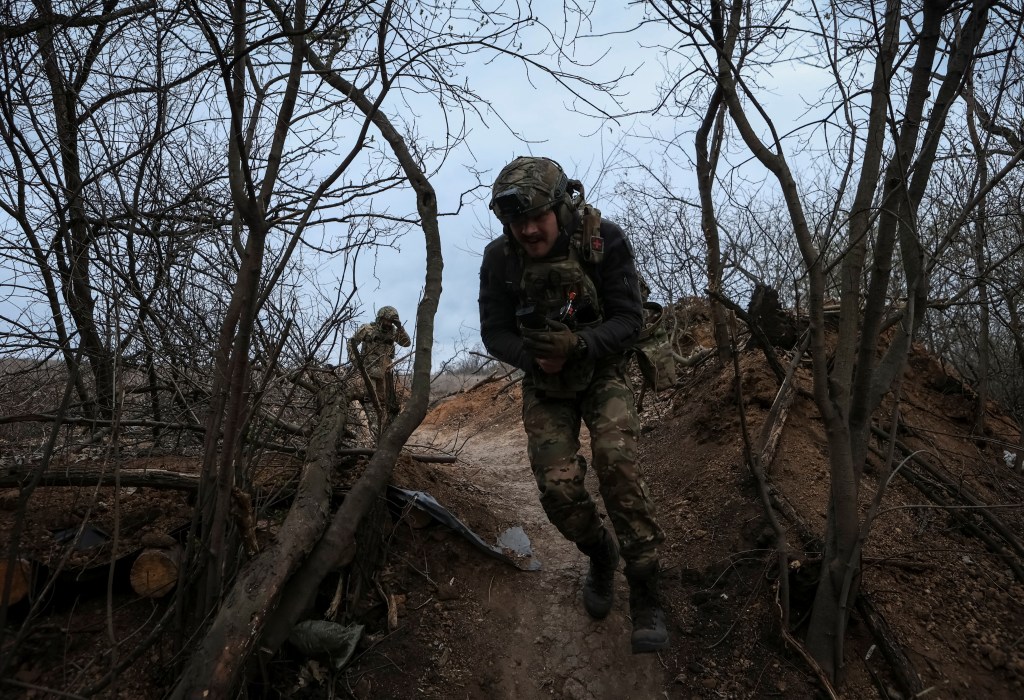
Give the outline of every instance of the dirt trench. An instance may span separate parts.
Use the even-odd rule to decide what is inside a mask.
[[[453,534],[436,532],[425,538],[424,556],[437,589],[432,610],[428,600],[420,603],[428,613],[409,623],[419,629],[418,639],[434,651],[417,680],[416,690],[423,697],[440,697],[596,700],[606,698],[665,698],[668,668],[657,654],[633,655],[630,650],[631,623],[628,617],[628,588],[619,565],[614,608],[606,620],[592,620],[583,609],[581,591],[588,560],[549,523],[541,507],[526,455],[526,438],[521,424],[504,416],[467,438],[468,420],[425,424],[412,439],[459,450],[458,477],[445,479],[456,484],[436,497],[486,540],[493,530],[520,524],[530,539],[533,556],[542,568],[535,571],[520,570],[491,558]],[[384,698],[393,679],[380,676],[362,689],[370,697]],[[588,472],[587,485],[599,502],[596,476]],[[416,606],[416,592],[407,592],[407,611]],[[581,439],[584,455],[589,457],[585,427]],[[408,677],[415,663],[400,665]]]

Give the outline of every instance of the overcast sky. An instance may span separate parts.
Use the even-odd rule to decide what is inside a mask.
[[[476,184],[476,171],[487,186],[506,163],[520,155],[543,155],[561,162],[568,175],[584,182],[588,200],[614,220],[621,205],[610,194],[628,166],[639,162],[658,168],[665,153],[647,135],[687,134],[681,142],[691,144],[694,125],[666,119],[657,120],[641,112],[657,102],[657,87],[664,78],[668,60],[676,67],[686,58],[676,53],[666,60],[664,49],[678,37],[661,23],[647,25],[642,32],[624,32],[640,24],[640,5],[622,0],[601,1],[591,18],[590,37],[578,40],[570,50],[579,66],[562,65],[564,71],[584,73],[589,81],[602,82],[624,73],[628,75],[617,87],[621,108],[581,86],[580,91],[610,111],[631,110],[639,114],[614,120],[599,120],[582,116],[574,107],[574,96],[536,68],[527,74],[521,62],[481,52],[471,55],[460,79],[492,104],[494,113],[470,124],[466,142],[450,156],[432,180],[442,214],[457,210],[460,196]],[[435,322],[434,369],[456,352],[479,344],[477,297],[479,257],[487,242],[500,234],[500,228],[486,207],[489,187],[484,187],[454,216],[443,216],[440,222],[444,260],[443,292]],[[416,228],[397,241],[397,250],[382,250],[375,261],[362,254],[357,272],[359,314],[356,324],[371,321],[380,305],[396,306],[408,331],[413,334],[415,312],[424,282],[425,257],[422,233]],[[788,125],[802,109],[798,92],[817,93],[828,77],[792,63],[777,69],[759,95],[780,123]],[[406,94],[410,109],[421,115],[415,130],[427,137],[445,133],[446,125],[433,98]],[[345,295],[351,284],[340,260],[309,260],[325,297],[334,297],[339,286]],[[374,203],[374,209],[404,215],[415,211],[415,196],[406,188]],[[692,196],[696,183],[687,159],[677,155],[672,180],[682,196]],[[535,2],[533,8],[542,23],[558,28],[563,20],[561,3]],[[22,296],[0,299],[0,313],[16,317]],[[535,50],[548,34],[541,29],[524,35],[524,50]],[[399,100],[384,103],[384,111],[404,109]],[[344,344],[340,342],[331,361],[341,361]],[[337,164],[324,158],[323,168],[330,170]],[[325,231],[328,238],[339,234],[335,231]]]
[[[621,147],[625,132],[637,125],[636,117],[602,123],[572,111],[573,96],[548,77],[533,71],[529,81],[522,67],[509,59],[485,63],[482,56],[467,70],[469,83],[490,101],[508,127],[492,116],[488,125],[475,123],[466,143],[432,180],[442,211],[455,211],[461,193],[474,185],[473,170],[487,172],[483,179],[488,185],[505,164],[519,155],[543,155],[557,160],[571,177],[580,178],[587,190],[587,198],[607,214],[614,210],[614,203],[603,200],[605,189],[615,185],[611,178],[603,178],[596,188],[603,162],[616,160],[614,149]],[[486,191],[480,190],[479,197],[456,216],[441,218],[444,264],[443,291],[436,320],[434,368],[459,349],[479,344],[477,286],[480,255],[488,240],[500,235],[500,227],[487,209]],[[415,231],[400,241],[400,251],[384,251],[378,256],[375,281],[367,268],[359,279],[363,312],[359,320],[370,321],[375,310],[385,303],[397,307],[410,334],[423,282],[425,256],[422,235]],[[622,85],[631,106],[652,103],[656,83],[662,72],[658,64],[658,51],[640,46],[640,35],[586,40],[579,44],[577,59],[586,64],[607,50],[609,55],[587,70],[587,77],[596,80],[616,75],[623,70],[637,69],[637,73]],[[636,11],[610,3],[594,17],[594,35],[634,25],[639,17]],[[417,126],[421,133],[430,133],[432,128],[443,129],[435,110]],[[644,35],[647,43],[658,37]]]
[[[570,176],[581,180],[587,191],[587,199],[614,220],[617,206],[610,191],[622,176],[621,167],[636,159],[656,167],[665,153],[639,134],[693,132],[695,124],[671,123],[642,115],[602,122],[582,116],[572,110],[572,96],[546,76],[533,72],[529,81],[521,66],[510,60],[485,63],[482,55],[466,72],[470,84],[490,101],[515,133],[492,117],[489,126],[476,123],[466,143],[432,180],[442,211],[455,211],[460,194],[475,183],[470,170],[485,171],[488,185],[503,165],[519,155],[543,155],[559,161]],[[434,369],[455,352],[479,344],[477,294],[480,254],[487,241],[501,234],[500,228],[486,208],[486,191],[479,192],[482,198],[464,208],[459,215],[441,219],[444,261],[443,291],[435,324]],[[637,25],[640,17],[636,7],[624,7],[622,3],[600,3],[591,34],[599,37],[578,43],[577,59],[584,64],[607,52],[603,59],[587,70],[587,78],[598,80],[626,71],[633,75],[620,85],[628,109],[639,110],[655,103],[658,84],[663,79],[665,59],[662,47],[671,43],[674,35],[656,25],[640,33],[599,36]],[[372,319],[374,311],[385,303],[396,307],[411,334],[416,305],[423,285],[424,251],[422,235],[417,230],[399,241],[400,251],[383,251],[376,264],[377,282],[366,268],[360,278],[361,323]],[[788,65],[766,88],[762,98],[784,124],[797,118],[804,106],[796,94],[820,86],[827,77],[800,66]],[[672,175],[673,181],[689,195],[697,190],[695,176],[685,162]],[[435,110],[424,110],[429,117],[418,124],[420,133],[442,128]],[[602,166],[607,162],[620,168],[609,174]]]

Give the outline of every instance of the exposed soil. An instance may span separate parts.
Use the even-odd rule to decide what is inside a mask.
[[[629,651],[628,591],[620,572],[615,607],[606,621],[591,621],[582,608],[580,592],[587,562],[544,518],[527,462],[517,392],[492,384],[451,399],[435,409],[416,435],[419,442],[459,447],[460,463],[395,475],[411,488],[437,489],[439,499],[490,542],[508,525],[522,524],[543,567],[540,571],[520,571],[488,558],[453,533],[399,524],[392,544],[397,586],[406,593],[401,627],[355,662],[348,679],[356,697],[404,697],[408,687],[429,698],[625,698],[822,697],[821,687],[807,664],[780,640],[773,538],[744,458],[733,368],[715,369],[709,364],[690,373],[679,392],[645,400],[642,464],[668,538],[661,561],[672,648],[661,655],[633,656]],[[894,478],[864,550],[865,571],[862,588],[887,621],[922,680],[924,695],[935,698],[1019,697],[1024,676],[1021,587],[1005,562],[902,478]],[[987,435],[971,438],[972,398],[934,359],[916,351],[904,382],[903,417],[912,435],[902,439],[988,502],[1001,505],[994,510],[1020,537],[1022,480],[1007,468],[1003,449],[1017,442],[1016,426],[995,407],[990,407]],[[808,527],[823,530],[829,479],[823,430],[806,392],[796,397],[770,477]],[[842,698],[901,697],[898,685],[858,612],[853,614],[848,642]],[[756,436],[778,389],[758,350],[741,357],[743,407],[749,433]],[[803,567],[792,568],[794,620],[807,616],[816,577],[811,549]],[[877,485],[878,458],[873,458],[865,482],[864,511]],[[799,532],[783,518],[794,555],[801,555]],[[809,391],[807,369],[800,369],[800,386]]]
[[[825,697],[807,662],[784,643],[779,631],[774,540],[744,458],[741,412],[749,434],[756,437],[779,387],[759,350],[740,356],[740,404],[734,370],[705,362],[686,372],[676,390],[644,398],[642,466],[667,537],[662,556],[664,597],[672,646],[662,654],[631,655],[626,580],[618,573],[615,605],[608,619],[593,622],[582,609],[580,594],[586,559],[548,523],[540,507],[525,453],[518,388],[495,381],[437,404],[409,443],[414,452],[432,447],[459,454],[455,465],[400,461],[392,483],[408,489],[427,491],[489,544],[512,525],[525,529],[538,570],[525,570],[490,556],[461,535],[409,508],[397,510],[387,533],[386,567],[378,574],[379,591],[362,614],[366,634],[353,662],[336,674],[321,660],[304,660],[274,671],[276,694],[292,697],[589,699]],[[1024,563],[1005,542],[1003,558],[976,535],[992,531],[972,509],[941,510],[900,474],[893,478],[864,549],[863,590],[884,617],[921,678],[927,698],[1020,698],[1024,681],[1024,592],[1008,562]],[[902,385],[902,442],[984,502],[1022,540],[1024,481],[1007,467],[1005,452],[1020,437],[1015,423],[992,405],[983,435],[972,435],[973,396],[933,358],[915,351]],[[42,687],[77,693],[103,675],[111,659],[95,653],[135,631],[140,638],[162,612],[162,602],[137,599],[104,573],[97,590],[51,609],[38,622],[8,684],[0,684],[2,697],[49,697]],[[821,536],[829,481],[823,429],[810,398],[808,369],[797,371],[798,392],[769,476],[802,524],[781,516],[792,552],[793,610],[797,638],[803,632],[814,584],[816,543],[801,540],[805,528]],[[847,643],[841,698],[902,697],[899,685],[859,612],[854,611]],[[82,520],[75,507],[98,500],[80,488],[40,488],[32,499],[32,523],[21,539],[40,561],[60,551],[52,531]],[[100,693],[100,697],[157,698],[169,687],[170,639],[149,649],[119,682]],[[123,488],[117,511],[122,524],[136,512],[156,508],[159,514],[136,532],[188,521],[191,504],[177,492]],[[863,512],[877,488],[883,459],[873,455],[863,484]],[[8,541],[16,492],[6,491],[0,501],[0,537]],[[108,508],[92,521],[109,534],[113,497],[110,488],[99,497]],[[397,606],[397,627],[388,631],[386,596]],[[260,524],[262,537],[274,529],[270,518]]]

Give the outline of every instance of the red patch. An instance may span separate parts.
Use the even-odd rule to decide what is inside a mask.
[[[593,251],[599,252],[603,251],[603,238],[599,236],[593,236],[591,239],[591,247]]]

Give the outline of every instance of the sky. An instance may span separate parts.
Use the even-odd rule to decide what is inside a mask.
[[[640,23],[642,6],[626,0],[601,0],[591,16],[590,38],[576,41],[574,52],[580,66],[562,66],[568,72],[583,72],[589,80],[600,81],[628,73],[617,89],[624,109],[635,112],[630,116],[604,121],[580,115],[573,107],[574,96],[536,68],[527,73],[519,60],[474,52],[458,78],[492,104],[493,112],[471,123],[466,143],[452,153],[431,180],[443,214],[457,210],[460,196],[476,184],[475,171],[487,186],[504,165],[519,155],[542,155],[560,161],[569,176],[583,181],[588,201],[600,208],[606,217],[614,219],[619,205],[611,194],[625,163],[639,162],[658,167],[665,153],[639,134],[692,134],[695,124],[642,114],[656,102],[658,85],[665,77],[665,63],[680,64],[679,54],[666,58],[663,47],[675,42],[676,34],[661,23],[647,25],[642,32],[624,32]],[[435,369],[456,353],[479,346],[477,295],[480,254],[488,241],[500,235],[500,227],[487,208],[489,187],[482,187],[457,215],[442,216],[440,223],[444,261],[443,290],[435,320],[433,365]],[[355,325],[373,320],[380,305],[396,306],[408,331],[413,334],[415,314],[424,282],[425,253],[422,232],[414,228],[397,241],[395,250],[381,249],[374,261],[361,254],[357,274],[359,312]],[[822,78],[790,65],[767,83],[764,94],[773,113],[785,124],[800,111],[802,101],[793,98],[800,90],[814,92]],[[419,118],[415,126],[420,134],[444,133],[444,120],[431,96],[405,95]],[[338,260],[316,261],[320,290],[349,289],[349,274]],[[415,210],[414,195],[408,190],[395,190],[373,206],[402,215]],[[557,27],[562,21],[561,3],[535,2],[532,9],[543,24]],[[685,159],[678,157],[672,181],[691,197],[697,182]],[[544,43],[546,34],[538,29],[523,36],[527,51]],[[339,343],[328,361],[344,362],[344,343]],[[16,317],[9,300],[0,299],[0,313]],[[606,99],[580,88],[609,110],[619,109]],[[402,103],[386,101],[384,110],[402,110]],[[332,160],[323,164],[329,170],[337,164]],[[356,327],[341,330],[350,334]],[[692,135],[682,141],[692,143]]]
[[[660,161],[665,151],[632,134],[691,131],[696,127],[638,115],[607,122],[585,117],[571,110],[571,96],[552,80],[533,72],[529,81],[521,67],[510,60],[486,63],[481,59],[467,67],[468,81],[488,99],[515,133],[492,117],[487,125],[476,123],[467,141],[467,148],[460,149],[432,180],[442,211],[455,211],[460,193],[475,184],[469,168],[485,172],[488,185],[505,164],[520,155],[540,155],[553,158],[586,187],[587,199],[613,220],[617,204],[610,195],[618,174],[601,178],[603,162],[620,164],[633,158],[653,165]],[[469,204],[457,216],[441,218],[441,229],[444,263],[443,290],[435,320],[434,369],[458,352],[480,344],[477,301],[479,259],[486,242],[500,235],[500,227],[487,208],[487,191],[478,191],[481,198]],[[658,24],[639,33],[621,34],[611,37],[599,35],[636,25],[640,17],[638,7],[615,3],[602,3],[593,17],[593,40],[580,42],[578,58],[584,63],[606,51],[604,58],[586,72],[589,78],[609,77],[623,70],[633,73],[621,86],[625,103],[633,110],[654,104],[659,82],[663,80],[665,59],[662,47],[673,42],[673,34]],[[376,262],[376,279],[359,286],[369,292],[360,297],[363,307],[359,322],[372,320],[375,310],[385,303],[396,307],[410,333],[423,282],[424,252],[422,234],[415,230],[400,241],[398,251],[381,251]],[[811,90],[822,77],[799,67],[789,67],[776,85],[768,84],[766,102],[784,122],[797,117],[803,102],[793,99],[796,89]],[[690,193],[696,192],[696,177],[684,163],[672,178]],[[437,111],[423,111],[429,117],[417,125],[421,133],[430,133]]]
[[[475,184],[471,169],[487,172],[483,177],[488,185],[505,164],[520,155],[548,156],[559,162],[570,176],[581,180],[587,190],[587,199],[600,208],[614,209],[613,203],[601,201],[602,191],[594,187],[603,160],[619,145],[627,129],[635,125],[636,117],[602,123],[571,110],[572,96],[548,77],[532,72],[530,81],[521,67],[511,60],[484,63],[482,57],[466,68],[470,83],[490,101],[509,127],[493,116],[473,126],[465,148],[459,150],[432,180],[442,212],[456,210],[460,194]],[[458,215],[442,217],[440,223],[444,261],[443,288],[435,323],[434,368],[457,352],[480,344],[477,301],[479,260],[486,242],[502,234],[500,226],[487,209],[487,190],[478,190],[479,199],[466,205]],[[425,255],[422,234],[415,230],[399,242],[400,251],[383,250],[378,256],[375,273],[378,279],[368,283],[369,294],[362,296],[363,310],[359,321],[369,321],[382,303],[396,306],[410,334],[423,283]],[[658,52],[641,46],[638,35],[611,40],[604,38],[580,43],[578,58],[585,63],[608,49],[611,53],[586,72],[590,79],[615,75],[624,68],[637,68],[637,72],[624,86],[630,103],[651,102],[661,71],[657,66]],[[594,17],[594,35],[635,23],[638,14],[609,2]],[[433,127],[429,119],[417,125],[421,133],[429,133]],[[606,178],[601,185],[608,188],[612,183]],[[436,120],[436,113],[423,112]]]

